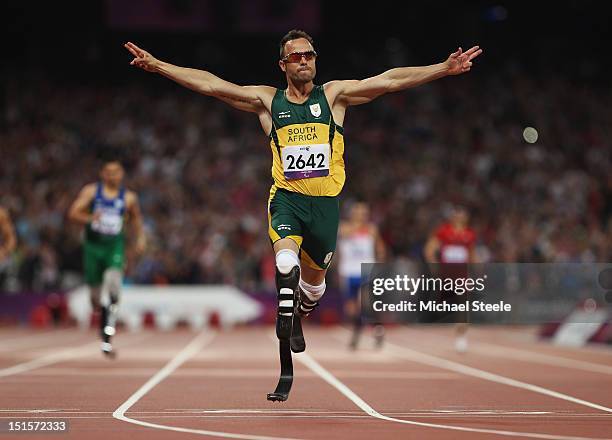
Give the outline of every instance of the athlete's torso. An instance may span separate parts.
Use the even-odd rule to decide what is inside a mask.
[[[335,123],[322,86],[315,86],[306,102],[298,105],[287,100],[284,90],[277,90],[272,103],[272,128],[269,138],[273,157],[272,172],[274,187],[312,196],[335,196],[340,193],[345,181],[343,128]]]
[[[90,208],[91,212],[100,216],[86,227],[86,240],[91,241],[110,241],[116,239],[123,239],[126,204],[125,197],[126,191],[124,187],[120,189],[116,197],[112,198],[106,198],[103,193],[103,187],[102,183],[97,183],[96,192]]]
[[[470,251],[475,241],[475,234],[473,230],[469,228],[459,229],[454,228],[452,225],[447,223],[442,225],[436,232],[436,236],[440,243],[440,263],[468,263]]]
[[[361,275],[361,263],[374,263],[376,259],[375,237],[371,228],[367,226],[358,229],[354,229],[345,236],[341,236],[339,243],[340,258],[339,269],[340,275],[344,277],[357,277]]]

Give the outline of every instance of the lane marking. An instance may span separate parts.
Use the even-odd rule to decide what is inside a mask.
[[[53,367],[43,369],[31,374],[39,376],[78,376],[150,376],[158,370],[154,368],[130,367],[121,367],[112,369],[95,367],[91,368],[87,367]],[[391,380],[397,379],[416,380],[428,379],[443,380],[456,380],[460,374],[441,372],[366,371],[344,371],[337,377],[352,378]],[[189,368],[184,368],[174,373],[174,377],[218,377],[247,378],[268,378],[277,374],[277,370],[270,368],[253,369]],[[306,371],[303,377],[317,377],[314,373]]]
[[[612,356],[612,352],[606,344],[592,343],[579,347],[556,345],[544,342],[538,339],[536,330],[531,331],[522,329],[518,329],[514,326],[504,329],[504,326],[494,326],[498,329],[497,336],[503,337],[502,342],[505,344],[520,344],[537,350],[541,348],[558,352],[565,354],[576,354],[580,355],[586,353],[597,355],[603,355],[609,360]],[[439,340],[443,340],[452,346],[453,337],[449,335],[450,327],[443,325],[446,327],[438,327],[435,334],[428,330],[426,331],[427,336]],[[488,335],[491,334],[491,327],[486,325],[482,326],[473,324],[475,341],[479,342],[484,333]],[[414,336],[414,331],[416,327],[405,327],[394,332],[395,335],[409,338]],[[426,332],[419,331],[421,335]]]
[[[369,417],[361,411],[302,410],[298,409],[289,410],[261,409],[244,409],[220,409],[216,410],[206,409],[181,409],[149,411],[130,411],[130,414],[149,415],[157,415],[170,417],[177,416],[204,417],[245,416],[249,414],[280,417],[289,416],[353,416],[358,415],[364,417]],[[604,413],[575,413],[563,411],[530,411],[487,409],[474,410],[470,409],[459,409],[455,410],[441,409],[431,409],[429,410],[415,410],[404,412],[386,412],[386,415],[401,416],[446,416],[450,415],[457,416],[503,416],[507,417],[528,416],[542,416],[565,418],[570,417],[608,418],[612,416]],[[73,414],[113,414],[108,411],[87,411],[64,409],[30,409],[26,410],[4,409],[0,413],[9,414],[38,414],[42,417],[60,418],[64,415]]]
[[[499,357],[514,359],[518,359],[529,362],[581,370],[612,375],[612,366],[574,359],[522,349],[513,348],[505,346],[502,348],[491,344],[475,341],[474,351],[484,354],[494,354]]]
[[[612,409],[604,406],[539,386],[513,379],[456,362],[440,357],[424,353],[411,349],[399,346],[389,342],[385,342],[385,349],[390,351],[398,357],[438,368],[456,372],[481,379],[505,385],[530,391],[595,409],[609,413],[612,413]]]
[[[95,348],[99,348],[99,342],[91,342],[74,348],[64,350],[37,358],[32,360],[5,368],[0,369],[0,378],[18,374],[60,362],[89,354]]]
[[[612,366],[599,363],[575,359],[557,355],[544,353],[525,348],[520,349],[506,345],[495,345],[475,339],[473,344],[469,350],[485,355],[495,356],[512,359],[518,359],[533,363],[537,363],[559,367],[563,367],[587,371],[612,375]],[[449,339],[438,335],[432,335],[435,339],[447,341]],[[406,335],[399,334],[399,338],[408,344],[410,341],[406,339]],[[552,346],[547,346],[547,348],[559,348]]]
[[[76,347],[49,354],[35,359],[8,367],[0,369],[0,378],[11,376],[61,362],[93,354],[92,350],[96,349],[96,354],[99,354],[100,342],[91,342],[86,344]],[[140,342],[148,337],[146,334],[141,336],[117,346],[118,349]]]
[[[66,412],[73,413],[71,412],[80,413],[80,409],[75,408],[59,409],[47,408],[49,409],[0,409],[0,413],[4,412],[9,413],[42,413],[53,412],[51,413],[60,412]]]
[[[213,420],[224,419],[249,419],[252,421],[258,419],[282,419],[286,418],[299,419],[365,419],[370,420],[370,416],[362,412],[361,414],[349,415],[323,415],[319,414],[315,415],[260,415],[254,418],[253,415],[217,415],[171,414],[139,415],[137,420],[148,419],[209,419]],[[28,419],[54,420],[59,419],[100,419],[109,420],[109,412],[106,415],[74,416],[67,415],[63,416],[58,415],[52,416],[39,416],[33,417],[29,414]],[[453,418],[464,418],[466,422],[479,423],[488,419],[495,421],[501,418],[497,415],[480,415],[474,420],[469,420],[470,418],[463,415],[452,415]],[[574,418],[571,422],[582,421],[590,423],[597,422],[605,423],[605,427],[609,426],[609,420],[602,421],[601,418],[593,417],[583,418]],[[439,415],[410,415],[422,419],[442,419],[442,421],[448,420],[449,415],[437,414]],[[540,416],[536,417],[528,417],[516,415],[511,417],[501,417],[507,420],[520,420],[541,421]],[[555,421],[568,421],[568,417],[551,417],[547,416],[547,419],[555,419]],[[0,416],[0,420],[20,418],[22,416]],[[584,439],[580,437],[571,437],[571,439]],[[585,439],[587,440],[606,440],[604,439]],[[158,425],[167,427],[170,425]],[[204,434],[204,432],[196,432],[200,434]],[[404,415],[400,414],[398,415],[404,417]],[[272,437],[263,437],[269,439]],[[277,437],[274,439],[283,439]]]
[[[172,431],[197,434],[217,437],[250,440],[296,440],[287,438],[277,437],[262,436],[215,431],[185,428],[146,422],[141,420],[134,419],[125,415],[128,410],[156,386],[168,377],[184,363],[201,351],[205,346],[211,343],[216,334],[206,330],[199,334],[194,338],[161,369],[154,375],[113,412],[112,416],[119,420],[138,425],[153,428]]]
[[[3,352],[17,350],[21,350],[34,347],[41,344],[44,344],[50,340],[63,335],[64,333],[75,334],[75,329],[54,329],[38,333],[31,333],[29,332],[22,335],[14,335],[7,337],[0,337],[0,352]],[[78,339],[77,337],[70,339]]]
[[[428,354],[401,346],[385,341],[384,351],[392,354],[400,358],[441,369],[445,369],[451,371],[489,381],[494,382],[513,387],[523,389],[580,405],[585,406],[609,413],[612,413],[612,409],[602,405],[584,400],[539,386],[524,382],[472,367],[440,357]],[[332,336],[340,340],[344,340],[338,333]],[[344,329],[343,332],[349,332]]]
[[[379,413],[368,404],[360,397],[323,367],[307,353],[302,353],[294,357],[300,362],[312,371],[319,375],[325,381],[337,390],[365,412],[372,417],[391,422],[399,423],[417,426],[449,430],[468,432],[473,432],[506,436],[525,437],[554,440],[593,440],[590,438],[584,437],[564,436],[548,434],[488,429],[463,427],[459,426],[428,423],[395,418],[386,416]]]

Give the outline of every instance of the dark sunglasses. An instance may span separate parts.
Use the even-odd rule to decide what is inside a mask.
[[[317,57],[317,53],[313,50],[309,51],[301,52],[293,52],[285,56],[282,61],[286,63],[300,63],[303,56],[306,60],[306,61],[310,61]]]

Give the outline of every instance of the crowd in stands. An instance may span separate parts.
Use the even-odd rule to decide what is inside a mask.
[[[102,153],[110,149],[120,152],[127,172],[125,184],[138,193],[150,246],[139,259],[129,250],[127,281],[134,283],[233,283],[248,291],[273,290],[274,261],[267,233],[267,202],[271,180],[271,154],[268,141],[254,114],[243,113],[213,99],[166,85],[161,77],[159,90],[136,83],[99,86],[57,83],[41,76],[34,81],[13,80],[8,84],[0,129],[0,205],[8,208],[18,235],[18,249],[7,262],[0,263],[0,292],[59,290],[81,282],[81,228],[67,222],[66,212],[82,186],[97,179]],[[382,97],[369,104],[348,109],[345,125],[347,180],[340,200],[343,214],[354,200],[367,201],[391,256],[421,260],[424,241],[454,203],[468,207],[477,237],[477,255],[482,262],[612,262],[612,90],[559,77],[540,79],[509,68],[498,74],[462,79],[446,79],[411,90]],[[529,125],[538,131],[538,141],[531,144],[523,139],[523,129]]]

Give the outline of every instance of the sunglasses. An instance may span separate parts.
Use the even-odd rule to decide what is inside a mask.
[[[317,57],[317,53],[313,50],[309,51],[301,52],[293,52],[285,56],[282,61],[286,63],[300,63],[303,56],[306,60],[306,61],[310,61]]]

